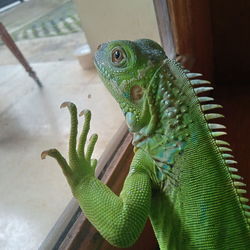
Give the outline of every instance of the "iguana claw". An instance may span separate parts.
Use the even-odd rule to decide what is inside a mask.
[[[72,106],[70,105],[75,105],[71,102],[63,102],[60,106],[61,109],[67,107]]]
[[[41,158],[42,160],[46,159],[47,154],[48,156],[48,151],[43,151],[41,154]]]
[[[72,171],[70,167],[65,159],[57,149],[48,149],[50,150],[43,151],[41,154],[41,158],[44,159],[47,157],[45,156],[49,156],[55,159],[56,159],[64,174],[67,178],[70,178]]]
[[[80,117],[85,115],[86,116],[92,115],[91,114],[90,110],[86,109],[82,110],[79,114],[79,118]]]

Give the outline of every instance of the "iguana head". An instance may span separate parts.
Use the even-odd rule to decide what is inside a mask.
[[[139,39],[141,40],[131,41],[121,40],[105,43],[99,46],[95,56],[95,64],[99,74],[107,88],[119,104],[125,116],[130,129],[132,132],[136,132],[143,128],[150,126],[150,122],[152,119],[152,111],[150,107],[149,95],[152,95],[150,88],[150,83],[157,69],[160,68],[166,56],[164,51],[156,42],[146,39]]]

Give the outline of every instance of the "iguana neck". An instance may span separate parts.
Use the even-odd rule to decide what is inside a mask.
[[[190,91],[190,86],[186,86],[185,81],[178,76],[178,80],[175,76],[175,73],[170,70],[169,66],[171,61],[168,59],[166,59],[156,73],[152,78],[147,91],[147,99],[149,107],[149,111],[151,118],[150,122],[137,132],[135,134],[138,138],[138,134],[141,137],[152,137],[158,134],[165,135],[168,139],[168,141],[182,141],[188,138],[190,133],[188,127],[188,126],[192,121],[191,117],[188,113],[191,105],[193,106],[196,102],[194,101],[198,98],[193,98],[194,93]],[[185,80],[186,76],[182,75]],[[178,67],[177,63],[174,64]]]
[[[148,152],[156,163],[157,181],[158,183],[163,181],[168,177],[173,167],[178,156],[182,154],[186,144],[191,135],[191,131],[190,126],[192,122],[190,111],[195,107],[194,102],[195,98],[191,99],[186,87],[179,79],[175,78],[174,74],[168,66],[170,60],[166,59],[163,66],[158,71],[156,75],[152,79],[148,90],[149,96],[148,101],[152,118],[151,120],[151,124],[146,126],[134,134],[133,144],[136,148],[140,148]],[[149,126],[151,130],[149,134],[148,129]],[[152,95],[153,90],[156,94]]]

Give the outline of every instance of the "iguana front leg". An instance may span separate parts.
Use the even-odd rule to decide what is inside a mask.
[[[142,151],[137,151],[131,166],[131,172],[126,179],[120,196],[115,195],[111,190],[94,176],[94,171],[97,161],[91,159],[92,153],[97,139],[97,135],[92,136],[86,150],[86,140],[89,130],[91,115],[90,111],[85,111],[81,113],[85,115],[85,120],[82,132],[77,146],[77,111],[76,106],[72,103],[64,103],[61,107],[68,107],[71,115],[71,128],[69,144],[69,165],[57,149],[53,149],[42,152],[42,159],[48,155],[56,159],[62,170],[71,188],[73,194],[79,202],[80,206],[89,220],[104,237],[113,245],[121,247],[127,247],[133,244],[142,231],[148,216],[151,200],[151,181],[145,169],[146,165],[150,164],[150,161]]]

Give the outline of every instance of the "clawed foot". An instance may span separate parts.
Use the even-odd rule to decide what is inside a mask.
[[[71,187],[76,186],[85,176],[90,175],[94,175],[96,164],[97,166],[97,159],[91,159],[95,144],[98,138],[97,134],[92,135],[89,140],[88,146],[86,148],[86,141],[90,126],[91,114],[90,110],[84,110],[80,112],[79,116],[85,116],[85,119],[82,131],[77,146],[77,125],[78,127],[77,110],[76,105],[70,102],[65,102],[61,105],[61,109],[67,107],[69,110],[71,118],[71,124],[69,144],[69,164],[57,149],[53,149],[47,150],[42,152],[41,157],[43,159],[45,159],[47,155],[51,157],[56,159],[69,183]]]

